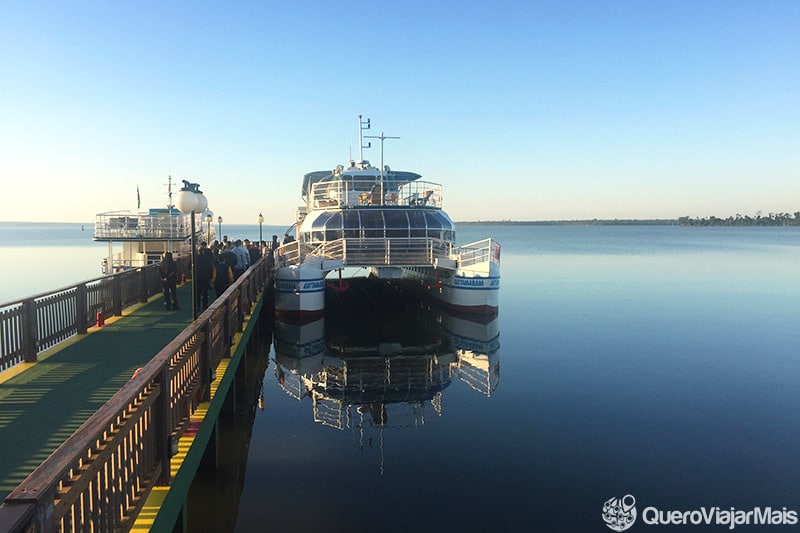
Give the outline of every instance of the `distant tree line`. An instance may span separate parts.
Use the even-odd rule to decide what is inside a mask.
[[[589,226],[598,225],[606,226],[641,225],[676,225],[679,223],[674,219],[584,219],[582,220],[557,220],[537,221],[533,220],[525,221],[506,220],[468,221],[460,221],[456,223],[459,225],[493,225],[516,226],[544,226],[567,225]]]
[[[762,216],[761,212],[757,212],[755,217],[738,214],[724,218],[719,218],[715,216],[710,216],[706,218],[692,218],[685,216],[679,218],[678,223],[682,226],[800,226],[800,211],[793,214],[787,213],[770,213],[766,216]]]
[[[770,213],[766,216],[762,216],[761,212],[757,212],[756,216],[743,215],[739,214],[725,218],[711,216],[704,218],[692,218],[687,215],[676,219],[603,219],[563,220],[535,221],[497,220],[459,221],[457,225],[492,225],[525,226],[578,225],[584,226],[599,225],[605,226],[624,225],[670,225],[693,226],[800,226],[800,211],[793,213]]]

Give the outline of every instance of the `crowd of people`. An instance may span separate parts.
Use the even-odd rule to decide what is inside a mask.
[[[211,301],[220,295],[253,264],[263,256],[271,259],[275,250],[280,246],[277,235],[273,235],[271,242],[252,242],[248,239],[230,240],[226,234],[221,241],[214,240],[210,245],[206,242],[201,242],[196,251],[196,262],[194,286],[196,293],[195,301],[199,312],[209,306],[209,291],[213,288],[215,296]],[[162,282],[164,305],[167,310],[179,310],[177,298],[177,266],[171,252],[166,252],[157,269]],[[286,234],[284,243],[294,240]]]

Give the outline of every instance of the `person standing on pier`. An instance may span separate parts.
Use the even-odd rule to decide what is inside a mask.
[[[179,310],[177,299],[177,265],[174,260],[171,252],[166,252],[161,262],[158,267],[158,272],[162,282],[162,287],[164,298],[164,305],[167,310]]]
[[[249,266],[249,261],[250,259],[249,254],[242,246],[242,241],[238,238],[232,251],[236,257],[236,265],[234,269],[234,278],[237,279],[246,271]]]
[[[255,264],[261,256],[260,244],[251,243],[248,239],[244,239],[244,249],[248,252],[249,256],[249,265]]]
[[[215,269],[214,288],[217,297],[221,296],[227,289],[234,280],[232,269],[227,260],[225,254],[221,253],[216,255]]]
[[[198,310],[202,310],[208,307],[209,302],[208,291],[214,281],[215,273],[214,257],[203,241],[198,249],[197,258],[197,300]]]

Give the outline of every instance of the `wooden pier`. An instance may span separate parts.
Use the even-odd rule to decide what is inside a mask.
[[[168,531],[180,528],[188,489],[201,460],[214,462],[217,418],[234,381],[236,371],[265,299],[265,289],[271,285],[271,263],[261,259],[192,322],[190,284],[179,288],[180,311],[165,311],[158,293],[161,285],[152,267],[137,269],[0,307],[0,443],[0,496],[6,496],[0,508],[0,531],[94,531],[145,530]],[[97,318],[106,323],[99,328]]]

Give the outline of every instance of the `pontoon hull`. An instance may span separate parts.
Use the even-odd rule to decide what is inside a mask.
[[[311,321],[324,315],[325,299],[325,272],[315,266],[309,266],[301,264],[278,268],[275,272],[275,310],[276,316],[295,322],[300,321]]]
[[[452,310],[460,313],[482,315],[496,315],[498,311],[500,280],[499,272],[492,267],[487,275],[476,275],[460,271],[430,268],[409,268],[403,270],[403,278],[417,281],[419,287],[428,295],[434,298]]]

